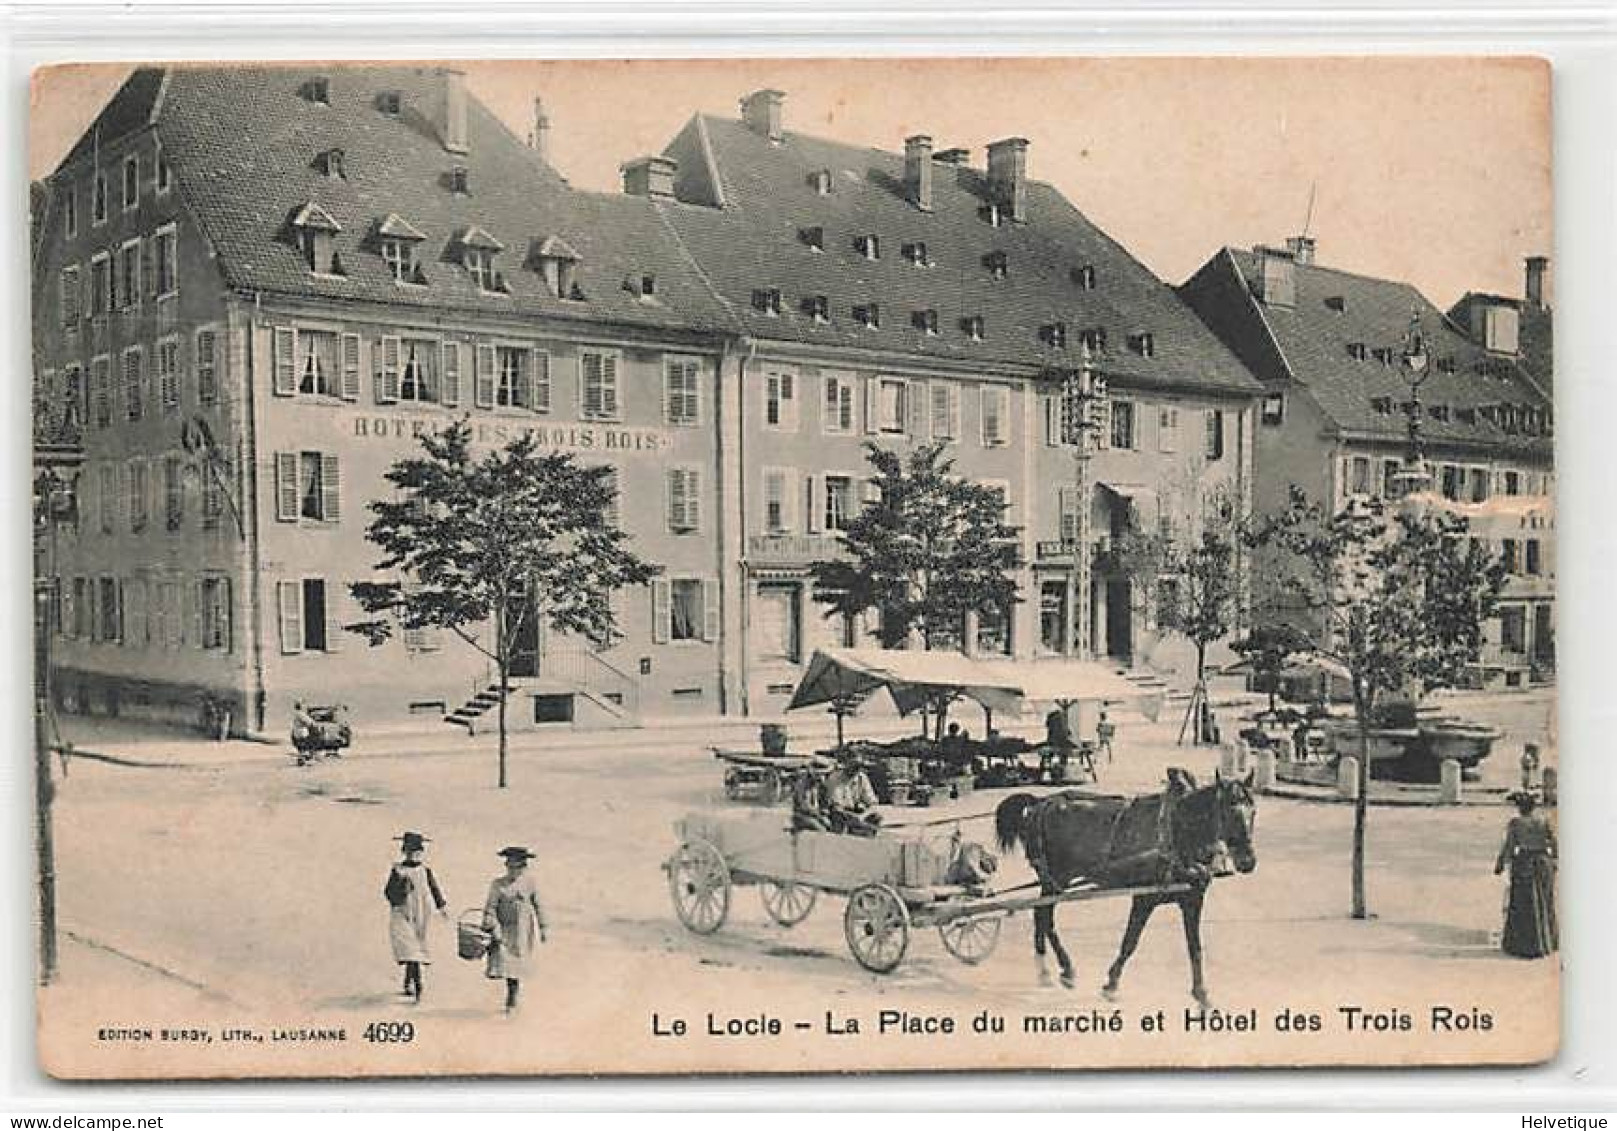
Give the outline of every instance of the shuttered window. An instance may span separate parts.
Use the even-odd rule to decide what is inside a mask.
[[[298,654],[308,652],[335,652],[341,650],[344,630],[336,613],[336,592],[321,576],[278,581],[276,592],[281,650],[283,654]]]
[[[440,399],[439,364],[441,360],[441,346],[436,340],[402,339],[401,344],[401,365],[398,395],[401,401],[424,403],[437,403]]]
[[[181,457],[174,455],[164,457],[163,466],[163,479],[165,527],[168,531],[178,531],[183,524],[184,511],[183,464]]]
[[[361,384],[361,338],[355,334],[343,334],[340,340],[340,396],[346,401],[358,401]]]
[[[177,411],[180,399],[179,390],[179,344],[177,338],[168,338],[159,342],[156,347],[156,375],[160,402],[165,412]]]
[[[959,388],[952,383],[945,381],[934,381],[929,384],[931,414],[931,434],[934,439],[954,440],[959,438]]]
[[[796,431],[798,426],[797,376],[795,372],[784,370],[766,372],[764,386],[764,423],[767,428],[783,431]]]
[[[701,475],[699,469],[686,467],[670,469],[667,474],[667,508],[669,530],[675,533],[692,533],[700,530],[701,492]]]
[[[586,350],[579,355],[581,412],[585,419],[618,420],[621,412],[617,354],[602,351]]]
[[[398,401],[400,395],[402,342],[399,337],[389,335],[381,338],[373,344],[373,393],[376,404],[390,404]]]
[[[981,439],[984,447],[1004,446],[1008,441],[1009,389],[1002,386],[984,384],[981,388]]]
[[[783,533],[792,530],[795,525],[795,495],[792,489],[792,475],[789,470],[778,468],[764,468],[763,473],[763,490],[764,504],[763,526],[765,531],[771,533]]]
[[[441,369],[441,396],[443,404],[450,407],[458,406],[461,398],[462,344],[457,342],[444,342],[442,346]]]
[[[219,392],[217,350],[217,333],[212,329],[202,329],[197,331],[195,338],[195,357],[198,403],[205,405],[216,403]]]
[[[665,366],[665,419],[668,424],[676,426],[696,426],[700,421],[700,365],[695,359],[681,358],[669,358]]]
[[[123,372],[123,389],[126,414],[128,420],[135,421],[141,420],[144,414],[145,391],[144,360],[142,351],[138,346],[125,350],[122,356]]]
[[[824,392],[822,430],[830,434],[851,434],[854,430],[854,390],[851,375],[828,373],[823,376]]]
[[[111,379],[111,359],[103,355],[92,360],[92,390],[94,413],[94,423],[97,428],[104,429],[111,426],[113,413]]]
[[[131,532],[143,531],[148,522],[149,496],[148,465],[143,459],[130,460],[127,471],[128,505]]]
[[[295,522],[301,519],[324,522],[336,522],[340,520],[341,480],[339,457],[333,454],[308,451],[284,451],[275,453],[276,513],[278,520]]]

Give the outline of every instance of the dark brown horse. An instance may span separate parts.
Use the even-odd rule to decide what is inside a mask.
[[[1205,1007],[1208,1000],[1203,978],[1200,919],[1207,886],[1217,876],[1251,872],[1257,864],[1253,841],[1255,807],[1250,781],[1219,778],[1212,785],[1199,788],[1189,772],[1171,768],[1164,792],[1131,798],[1066,792],[1041,797],[1016,793],[998,805],[995,816],[997,840],[1004,851],[1022,845],[1045,897],[1058,895],[1076,883],[1119,888],[1152,885],[1177,885],[1179,890],[1135,895],[1117,958],[1111,965],[1104,991],[1113,992],[1150,916],[1157,907],[1174,902],[1180,910],[1192,972],[1192,996]],[[1055,905],[1052,901],[1034,908],[1034,946],[1042,980],[1048,980],[1044,957],[1046,942],[1055,950],[1063,986],[1074,985],[1074,968],[1055,928]]]

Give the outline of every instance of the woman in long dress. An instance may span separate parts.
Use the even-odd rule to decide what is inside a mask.
[[[1501,947],[1507,954],[1527,958],[1543,957],[1558,950],[1558,931],[1555,904],[1556,837],[1549,821],[1536,810],[1537,801],[1533,794],[1524,791],[1513,795],[1519,812],[1508,824],[1505,839],[1496,862],[1495,875],[1509,869],[1509,889]]]
[[[507,871],[492,882],[484,908],[483,926],[492,933],[493,943],[488,951],[486,976],[491,979],[504,979],[506,986],[505,1010],[509,1013],[517,1009],[521,980],[530,973],[532,955],[538,942],[546,941],[546,924],[536,885],[526,866],[535,855],[524,847],[512,846],[501,849]]]
[[[422,967],[431,961],[428,934],[428,928],[433,911],[445,916],[447,902],[431,870],[423,861],[427,838],[416,832],[405,832],[400,838],[402,859],[391,867],[383,892],[390,906],[389,921],[389,938],[394,960],[404,967],[403,994],[419,1003],[423,991]]]

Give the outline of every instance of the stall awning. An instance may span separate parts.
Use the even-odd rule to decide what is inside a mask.
[[[927,698],[940,692],[954,691],[994,711],[1016,712],[1021,696],[1016,684],[987,665],[958,653],[872,649],[820,649],[815,652],[787,709],[796,709],[830,702],[846,696],[862,696],[886,687],[903,714],[920,706]]]

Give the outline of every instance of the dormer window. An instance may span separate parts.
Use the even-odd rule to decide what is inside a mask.
[[[302,96],[311,103],[329,105],[329,79],[323,76],[317,76],[306,81],[302,88]]]
[[[1094,327],[1083,331],[1081,335],[1081,345],[1084,351],[1089,354],[1099,354],[1105,352],[1107,339],[1104,328]]]
[[[460,262],[479,289],[485,293],[503,293],[507,290],[503,277],[495,269],[494,263],[496,255],[503,250],[503,244],[484,230],[474,225],[462,232],[457,239]]]
[[[650,299],[656,296],[656,280],[654,274],[644,273],[638,277],[638,295],[643,299]]]
[[[1055,322],[1044,325],[1041,329],[1039,337],[1049,347],[1062,349],[1066,348],[1068,331],[1067,326],[1064,322]]]
[[[1377,347],[1372,351],[1372,355],[1375,360],[1385,366],[1391,367],[1395,362],[1395,351],[1387,347]]]
[[[903,244],[902,253],[905,259],[915,267],[927,267],[931,266],[927,245],[923,242],[916,241]]]
[[[332,148],[319,154],[316,161],[317,167],[326,177],[334,179],[342,179],[346,178],[344,152],[341,148]]]
[[[874,234],[867,234],[855,237],[854,245],[857,252],[863,257],[869,260],[880,260],[880,241],[878,236]]]
[[[424,234],[395,213],[391,213],[377,225],[376,242],[382,258],[395,282],[403,284],[425,285],[426,281],[418,262],[418,247],[425,238]]]
[[[1446,373],[1452,373],[1456,372],[1456,362],[1454,356],[1444,356],[1437,360],[1437,366],[1438,371]]]
[[[984,319],[982,315],[972,315],[961,320],[961,330],[969,340],[980,342],[984,337]]]
[[[1434,404],[1429,407],[1429,414],[1434,421],[1447,423],[1450,419],[1450,407],[1445,404]]]
[[[938,315],[936,309],[917,309],[912,312],[911,322],[913,328],[927,335],[936,335],[938,331]]]
[[[316,275],[340,276],[345,274],[335,248],[335,235],[341,230],[340,226],[324,208],[311,201],[299,208],[294,214],[290,222],[298,247],[309,270]]]
[[[852,308],[852,312],[855,322],[863,328],[880,329],[880,316],[879,305],[875,303],[861,305],[857,305]]]
[[[1458,421],[1465,424],[1474,425],[1477,419],[1477,414],[1475,408],[1468,407],[1456,410],[1455,416]]]
[[[1003,225],[1003,212],[997,203],[990,202],[979,209],[979,217],[993,227],[997,228]]]
[[[817,252],[824,252],[824,230],[822,226],[804,227],[799,230],[799,240],[811,250]]]
[[[450,191],[457,195],[469,195],[469,172],[465,166],[456,165],[451,168],[448,175],[448,180]]]
[[[1391,415],[1393,411],[1393,405],[1391,396],[1379,396],[1371,398],[1371,404],[1374,411],[1380,415]]]
[[[825,324],[830,322],[828,295],[814,295],[804,298],[802,306],[803,312],[817,323]]]
[[[1368,355],[1368,351],[1366,345],[1361,342],[1349,342],[1346,347],[1348,355],[1352,359],[1358,361],[1363,361],[1367,359]]]
[[[771,316],[779,316],[781,312],[781,293],[779,289],[773,288],[762,288],[752,291],[752,306],[755,311]]]
[[[1074,285],[1082,290],[1093,290],[1096,286],[1096,268],[1092,265],[1084,265],[1071,268],[1070,277]]]
[[[992,278],[1003,279],[1008,276],[1008,255],[1003,251],[996,250],[989,253],[984,257],[984,263]]]
[[[544,280],[546,290],[551,296],[565,300],[582,300],[584,296],[576,281],[576,268],[582,257],[559,235],[552,235],[543,240],[533,250],[529,260]]]
[[[1325,297],[1324,304],[1329,310],[1339,313],[1345,312],[1346,304],[1345,296],[1337,295]]]
[[[1142,357],[1153,357],[1155,352],[1154,335],[1148,332],[1141,332],[1128,336],[1128,346],[1131,351]]]
[[[826,196],[832,194],[832,175],[830,169],[820,169],[811,173],[809,177],[809,185],[817,195]]]
[[[399,91],[383,91],[377,95],[377,107],[380,112],[386,115],[396,117],[401,113],[401,96]]]

